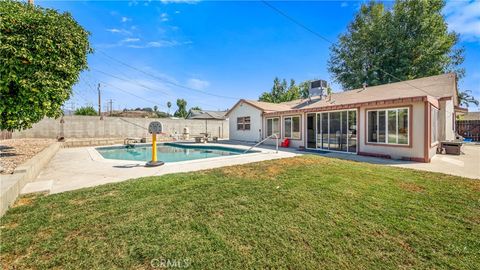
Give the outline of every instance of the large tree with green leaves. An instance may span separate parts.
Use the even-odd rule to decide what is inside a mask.
[[[329,70],[337,81],[347,90],[361,87],[364,82],[371,86],[441,74],[453,71],[462,77],[465,71],[458,66],[463,62],[463,49],[457,46],[459,39],[456,33],[448,31],[446,22],[441,12],[445,4],[442,0],[411,1],[397,0],[391,9],[387,10],[382,3],[372,2],[362,5],[360,9],[344,34],[340,35],[338,42],[331,46],[331,53],[329,61]]]
[[[304,82],[299,85],[296,85],[295,80],[291,79],[288,85],[286,79],[281,80],[277,77],[275,77],[273,83],[271,91],[267,92],[263,92],[259,98],[259,101],[278,103],[285,102],[301,98],[305,98],[308,97],[308,93],[309,81]]]
[[[89,33],[76,22],[69,13],[59,13],[55,10],[42,8],[17,1],[3,0],[0,3],[0,104],[0,129],[9,130],[18,130],[28,128],[45,117],[59,117],[62,113],[61,108],[64,102],[70,98],[72,86],[79,80],[79,73],[87,67],[87,55],[91,50],[88,39]]]
[[[186,108],[187,106],[187,101],[183,99],[177,99],[176,103],[178,108],[175,112],[174,115],[176,117],[182,118],[186,118],[188,114],[188,112]]]

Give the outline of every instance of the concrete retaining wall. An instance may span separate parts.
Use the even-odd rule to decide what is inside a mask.
[[[41,171],[45,166],[49,162],[62,146],[62,143],[53,143],[36,155],[16,168],[13,174],[1,175],[0,200],[0,218],[15,201],[23,187],[29,182],[36,178]]]
[[[96,116],[65,116],[63,125],[60,119],[45,118],[30,129],[13,133],[13,138],[56,138],[60,136],[67,138],[114,138],[137,137],[149,137],[147,130],[148,126],[151,121],[159,121],[163,124],[164,130],[167,134],[182,134],[184,127],[188,127],[190,131],[191,136],[198,135],[203,132],[208,131],[213,136],[217,136],[221,138],[229,138],[229,127],[228,120],[207,120],[174,119],[162,118],[158,119],[148,118],[132,118],[104,117],[103,121]]]

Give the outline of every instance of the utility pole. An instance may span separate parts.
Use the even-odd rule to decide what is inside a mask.
[[[101,112],[101,97],[100,84],[99,82],[97,87],[98,93],[98,113],[100,117],[100,120],[104,119],[103,118]]]
[[[113,112],[113,100],[111,99],[110,98],[108,104],[110,105],[108,106],[109,110],[109,115],[111,116]]]

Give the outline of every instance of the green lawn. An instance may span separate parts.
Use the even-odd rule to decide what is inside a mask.
[[[48,196],[24,197],[1,219],[1,239],[0,256],[3,267],[21,269],[27,268],[116,269],[150,269],[152,258],[155,267],[166,261],[195,269],[238,269],[253,268],[332,269],[346,268],[367,269],[393,268],[480,269],[480,182],[452,176],[311,156],[292,158],[198,172],[152,177]]]

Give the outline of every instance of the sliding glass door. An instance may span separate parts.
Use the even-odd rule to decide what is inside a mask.
[[[307,115],[309,119],[308,124],[316,123],[316,129],[310,127],[308,131],[312,134],[315,129],[316,143],[316,147],[313,143],[313,135],[310,135],[311,140],[308,140],[307,148],[330,150],[356,153],[357,149],[357,110],[348,110],[344,111],[325,112]]]

